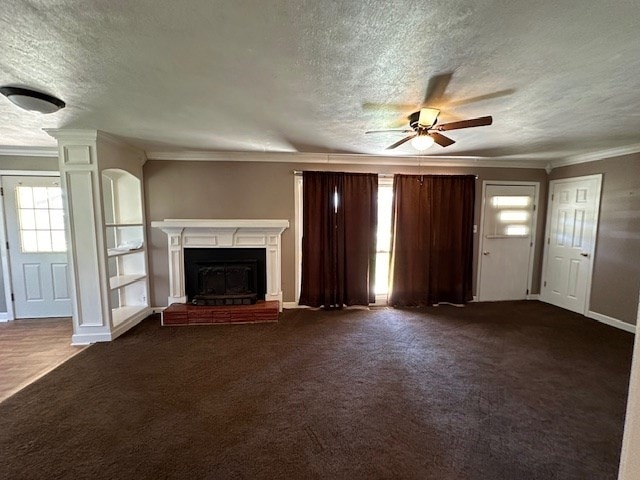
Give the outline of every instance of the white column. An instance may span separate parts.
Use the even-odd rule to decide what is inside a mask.
[[[168,237],[169,273],[170,280],[169,282],[170,290],[168,300],[168,305],[175,303],[185,303],[187,299],[185,289],[184,261],[182,233],[183,228],[168,228],[164,230]]]
[[[640,321],[640,304],[639,306],[636,327],[636,332],[629,389],[624,435],[621,456],[619,475],[619,480],[636,480],[640,479],[640,343],[638,336]]]
[[[73,297],[73,333],[72,342],[81,344],[110,339],[108,288],[104,280],[107,276],[104,242],[102,232],[101,179],[98,167],[97,148],[97,130],[61,131],[50,133],[58,139],[59,153],[59,164],[67,226],[67,238]]]

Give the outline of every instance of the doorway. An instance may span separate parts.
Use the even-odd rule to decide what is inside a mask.
[[[3,207],[6,231],[6,258],[9,268],[5,270],[4,280],[7,302],[11,304],[14,318],[71,317],[72,308],[62,196],[59,176],[2,176]]]
[[[584,315],[587,311],[590,293],[593,258],[595,251],[602,178],[601,174],[550,181],[546,236],[543,264],[541,299],[546,302]]]
[[[497,301],[526,299],[531,290],[534,245],[536,225],[536,211],[538,200],[539,183],[530,182],[507,182],[485,181],[483,185],[483,205],[480,238],[479,244],[480,248],[478,280],[478,301]]]

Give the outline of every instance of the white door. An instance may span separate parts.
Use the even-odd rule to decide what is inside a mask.
[[[479,301],[492,301],[525,299],[528,293],[531,271],[531,263],[533,252],[535,202],[536,198],[536,185],[508,185],[486,184],[485,188],[480,260],[479,270],[478,297]]]
[[[541,300],[581,314],[586,313],[597,230],[597,217],[600,201],[601,175],[551,181],[546,239]]]
[[[58,177],[6,176],[2,178],[11,278],[15,318],[62,317],[71,316],[72,310],[63,210],[60,182]]]

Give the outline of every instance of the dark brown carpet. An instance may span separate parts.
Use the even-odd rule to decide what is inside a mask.
[[[286,311],[277,324],[161,328],[155,315],[113,343],[94,345],[0,405],[0,477],[4,479],[129,479],[323,478],[510,479],[615,479],[617,473],[632,347],[632,335],[539,302],[506,302],[426,309],[323,312],[304,310]]]

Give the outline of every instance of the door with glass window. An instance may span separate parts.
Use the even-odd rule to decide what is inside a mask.
[[[67,250],[65,237],[62,195],[59,177],[4,176],[2,180],[11,278],[15,318],[71,317],[72,309]]]
[[[486,184],[485,189],[482,231],[482,236],[480,240],[481,252],[479,266],[480,270],[478,286],[478,301],[493,301],[525,299],[529,293],[534,239],[534,216],[536,192],[536,185],[514,185]]]

